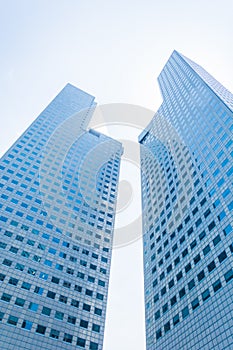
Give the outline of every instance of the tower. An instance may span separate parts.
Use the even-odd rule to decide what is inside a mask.
[[[94,97],[68,84],[54,99],[25,132],[4,155],[0,162],[1,175],[0,258],[0,335],[1,349],[79,349],[102,350],[111,257],[114,220],[119,170],[122,147],[120,143],[93,130],[86,129],[95,107]]]
[[[230,349],[233,345],[232,335],[233,331],[232,287],[233,265],[232,211],[233,207],[232,192],[232,180],[233,168],[232,164],[233,148],[232,134],[233,128],[233,95],[201,67],[189,59],[174,51],[158,78],[163,98],[163,103],[148,126],[139,137],[141,152],[143,236],[147,349],[178,349]]]

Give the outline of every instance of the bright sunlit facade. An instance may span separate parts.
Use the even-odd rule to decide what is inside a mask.
[[[93,97],[73,86],[68,84],[6,153],[2,158],[0,164],[1,171],[0,260],[0,346],[1,350],[14,349],[36,350],[63,349],[83,349],[102,350],[103,341],[112,246],[113,231],[119,170],[122,147],[120,143],[93,130],[86,130],[95,105]]]

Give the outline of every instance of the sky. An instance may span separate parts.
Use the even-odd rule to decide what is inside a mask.
[[[0,151],[2,155],[65,85],[69,82],[95,96],[98,104],[121,103],[135,104],[156,111],[162,102],[156,78],[174,49],[200,64],[229,90],[233,92],[233,52],[232,48],[233,24],[232,18],[233,8],[233,0],[166,0],[160,1],[140,0],[48,0],[0,0],[0,76],[1,126]],[[114,249],[112,262],[104,350],[145,350],[143,291],[142,242],[139,240],[122,248]]]

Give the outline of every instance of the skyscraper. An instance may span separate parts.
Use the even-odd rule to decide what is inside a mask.
[[[233,349],[233,296],[232,292],[233,270],[233,238],[232,234],[233,220],[232,216],[233,202],[232,194],[233,154],[232,132],[233,128],[233,95],[202,68],[191,60],[174,51],[158,78],[163,98],[163,103],[148,126],[140,135],[141,153],[142,193],[143,226],[146,328],[147,350],[177,350],[186,349],[195,350],[200,349],[204,350]]]
[[[102,349],[111,258],[113,231],[119,170],[122,147],[120,143],[93,130],[86,129],[95,107],[94,97],[68,84],[38,117],[2,158],[0,164],[1,171],[0,260],[0,339],[1,349],[44,349]]]

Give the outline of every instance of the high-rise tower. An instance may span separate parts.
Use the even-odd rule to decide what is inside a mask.
[[[168,350],[227,349],[233,348],[233,310],[232,305],[233,251],[232,184],[233,166],[232,162],[233,152],[232,132],[233,128],[233,95],[202,68],[179,53],[174,51],[158,78],[163,98],[163,103],[149,125],[139,137],[141,148],[142,193],[145,291],[147,350],[164,349]]]
[[[95,107],[94,97],[68,84],[39,116],[2,158],[0,164],[1,173],[0,258],[0,342],[2,350],[11,349],[40,350],[57,349],[102,349],[111,258],[113,231],[119,170],[122,147],[120,143],[93,130],[86,129]]]

